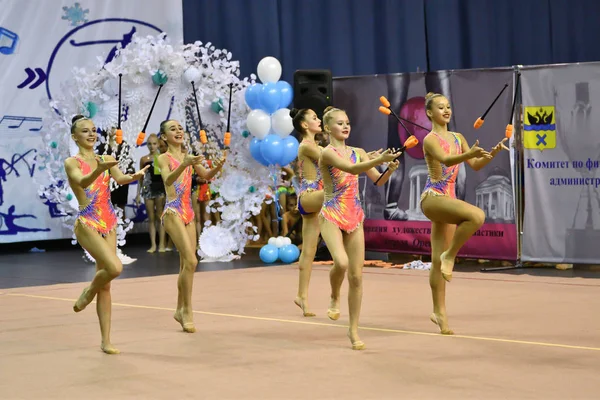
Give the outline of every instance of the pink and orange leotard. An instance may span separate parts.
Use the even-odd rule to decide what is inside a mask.
[[[324,187],[324,202],[321,209],[320,217],[338,226],[344,232],[351,233],[361,225],[365,217],[360,200],[358,187],[358,176],[343,171],[330,165],[323,167],[322,174],[327,173],[331,179],[331,184],[325,182]],[[348,160],[354,164],[360,162],[360,158],[356,150],[351,147],[347,147],[351,152]],[[335,151],[338,156],[343,157],[347,157],[334,147],[330,145],[328,147]]]
[[[191,202],[192,166],[188,166],[173,184],[175,191],[175,197],[171,198],[167,190],[167,199],[163,213],[161,217],[161,222],[167,213],[171,213],[177,216],[187,225],[193,221],[195,217]],[[169,167],[171,171],[175,170],[181,163],[170,154],[167,151],[167,155],[169,159]]]
[[[117,217],[110,199],[110,175],[108,170],[102,173],[91,185],[84,189],[85,195],[89,201],[87,205],[81,206],[77,216],[76,222],[95,230],[99,233],[104,236],[108,235],[117,225]],[[75,154],[74,158],[79,162],[79,167],[85,176],[91,172],[91,166],[81,157]]]
[[[459,169],[459,164],[448,167],[435,159],[425,152],[425,158],[428,169],[428,177],[423,191],[421,195],[421,203],[427,195],[444,196],[448,196],[452,198],[456,198],[455,187],[457,177]],[[454,154],[461,154],[462,152],[460,140],[456,134],[451,132],[454,138],[453,143],[450,143],[442,137],[434,132],[430,132],[436,136],[443,150],[447,155]],[[451,149],[454,148],[454,153]]]

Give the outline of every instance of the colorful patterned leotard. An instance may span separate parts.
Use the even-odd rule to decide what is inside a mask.
[[[365,217],[360,200],[358,186],[358,176],[353,174],[348,173],[330,165],[323,168],[322,175],[329,174],[332,184],[325,183],[324,188],[324,202],[320,213],[320,217],[335,224],[342,230],[348,233],[352,232],[361,225]],[[361,161],[356,150],[351,147],[346,147],[351,150],[349,161],[355,164]],[[341,157],[345,156],[339,151],[330,145],[326,147],[335,151]]]
[[[117,217],[110,199],[110,175],[107,169],[90,185],[84,189],[85,194],[89,202],[86,206],[81,206],[77,216],[77,222],[97,231],[99,233],[104,236],[108,235],[117,225]],[[78,162],[83,175],[87,175],[92,171],[90,166],[81,156],[77,155],[74,157]]]
[[[161,222],[167,213],[172,213],[176,215],[187,225],[193,221],[195,217],[191,202],[192,166],[188,166],[177,179],[173,184],[175,191],[175,198],[171,198],[167,190],[167,199],[164,211],[161,218]],[[166,153],[169,159],[169,166],[171,172],[180,166],[180,162],[169,153]]]
[[[320,169],[318,164],[318,160],[316,160],[306,157],[301,158],[303,159],[298,159],[297,170],[298,170],[299,186],[299,191],[298,195],[297,208],[302,215],[306,215],[307,214],[302,207],[301,202],[301,198],[304,193],[321,190],[323,189],[323,183]],[[310,161],[313,165],[316,172],[316,176],[314,180],[310,180],[306,178],[305,173],[304,162]],[[321,153],[322,152],[322,148],[315,144]],[[310,144],[312,142],[305,142]]]
[[[459,164],[448,167],[433,158],[429,154],[425,153],[425,158],[428,169],[428,177],[423,191],[421,195],[421,203],[427,195],[444,196],[448,196],[452,198],[456,198],[455,185],[459,169]],[[462,153],[460,140],[456,134],[452,133],[454,137],[454,143],[450,143],[434,132],[429,133],[437,137],[444,152],[448,155],[452,154],[457,155]],[[451,150],[454,146],[454,151]]]

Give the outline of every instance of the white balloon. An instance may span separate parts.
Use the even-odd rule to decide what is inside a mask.
[[[110,96],[114,96],[118,94],[118,80],[110,78],[103,83],[102,90],[106,95]]]
[[[247,117],[246,125],[251,134],[261,140],[265,138],[269,132],[271,128],[271,120],[269,115],[263,110],[255,109],[250,112]]]
[[[196,67],[192,66],[188,68],[187,68],[183,75],[185,80],[189,83],[191,84],[192,82],[196,83],[198,82],[200,77],[201,77],[201,73]]]
[[[282,71],[282,67],[279,61],[273,57],[269,56],[264,58],[258,63],[257,70],[257,74],[260,80],[264,83],[270,83],[268,82],[276,83],[280,79]]]
[[[294,129],[293,124],[293,120],[290,114],[290,110],[287,108],[281,108],[271,115],[271,125],[273,130],[279,137],[284,138],[288,136]]]
[[[278,248],[280,248],[284,246],[285,245],[285,241],[283,237],[278,237],[275,242],[275,246]]]
[[[284,240],[284,246],[287,245],[291,245],[292,243],[291,239],[289,237],[285,237],[283,238]]]
[[[268,244],[271,245],[276,246],[276,242],[277,238],[273,237],[271,237],[270,239],[269,237]]]

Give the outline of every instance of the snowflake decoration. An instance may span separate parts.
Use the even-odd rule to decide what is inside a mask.
[[[71,22],[71,26],[77,26],[82,24],[88,21],[85,14],[89,13],[89,9],[85,9],[85,10],[81,8],[80,3],[74,3],[73,7],[63,7],[64,14],[62,17],[63,20],[67,20]]]

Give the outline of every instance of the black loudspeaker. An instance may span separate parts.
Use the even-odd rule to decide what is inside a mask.
[[[294,83],[293,88],[294,92],[293,107],[299,109],[308,108],[313,110],[321,120],[325,108],[333,104],[332,74],[330,70],[297,70],[294,74]]]

